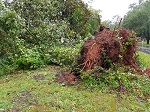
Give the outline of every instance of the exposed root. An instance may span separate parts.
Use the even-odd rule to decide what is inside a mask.
[[[110,68],[112,63],[131,67],[138,71],[138,73],[140,73],[140,69],[139,66],[137,66],[135,57],[136,53],[136,43],[137,45],[136,37],[133,32],[131,32],[125,29],[114,31],[108,30],[110,29],[103,27],[105,26],[101,26],[99,30],[95,31],[94,36],[96,38],[92,39],[88,39],[84,44],[81,49],[79,58],[78,59],[78,66],[81,70],[82,71],[88,71],[92,69],[96,66],[100,66],[106,69]]]

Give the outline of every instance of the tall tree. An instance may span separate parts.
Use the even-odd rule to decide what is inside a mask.
[[[139,4],[142,4],[144,1],[145,0],[139,0]]]
[[[2,1],[0,0],[0,15],[1,13],[1,12],[3,9]]]
[[[133,3],[129,5],[129,9],[132,10],[134,10],[137,6],[137,4],[135,3]]]
[[[81,0],[65,0],[65,7],[64,9],[66,10],[63,10],[63,14],[65,17],[66,18],[67,18],[70,24],[70,27],[76,32],[82,36],[86,36],[86,35],[89,31],[88,27],[87,26],[87,25],[91,24],[89,23],[93,21],[90,19],[95,18],[96,15],[97,19],[99,14],[98,11],[93,10],[89,9],[87,4],[86,4]],[[93,24],[92,22],[91,25]],[[97,25],[98,27],[98,24]]]
[[[136,6],[137,7],[129,11],[125,17],[122,26],[123,24],[123,27],[133,30],[135,30],[137,33],[137,35],[147,39],[147,44],[149,44],[150,36],[150,12],[149,14],[150,10],[150,1],[147,1],[143,2],[143,3]]]

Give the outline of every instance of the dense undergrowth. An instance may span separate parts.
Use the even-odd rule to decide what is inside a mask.
[[[72,54],[76,55],[77,53],[76,51],[78,44],[82,43],[85,38],[93,33],[98,27],[100,21],[96,21],[99,15],[99,12],[90,8],[81,0],[76,1],[72,0],[64,0],[66,1],[58,0],[32,0],[34,1],[26,0],[27,1],[21,0],[16,0],[12,2],[0,1],[0,67],[1,71],[0,72],[0,76],[10,72],[17,69],[35,69],[46,66],[50,64],[64,65],[71,64],[74,58]]]
[[[45,67],[52,64],[61,66],[65,66],[72,65],[72,66],[76,63],[76,59],[78,55],[79,50],[79,46],[75,47],[55,47],[51,48],[48,52],[44,54],[43,52],[41,53],[40,53],[35,50],[28,49],[25,53],[18,57],[18,56],[14,58],[15,57],[9,57],[1,59],[0,62],[1,66],[0,67],[1,71],[0,72],[1,75],[7,73],[8,73],[14,70],[19,69],[27,70],[28,69],[35,69],[43,67]]]
[[[125,66],[121,67],[119,64],[115,64],[110,68],[106,70],[99,66],[87,72],[79,71],[82,80],[85,85],[90,88],[97,87],[102,89],[102,91],[115,91],[120,93],[133,94],[140,98],[147,100],[149,100],[150,96],[150,91],[149,87],[150,85],[150,81],[148,75],[143,72],[144,73],[140,75],[136,73],[134,69],[127,66]],[[142,52],[138,52],[137,64],[143,69],[143,71],[148,67],[150,66],[149,62],[150,60],[150,55]]]

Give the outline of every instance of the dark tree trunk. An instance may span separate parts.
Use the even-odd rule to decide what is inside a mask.
[[[147,44],[149,44],[149,39],[147,39]]]

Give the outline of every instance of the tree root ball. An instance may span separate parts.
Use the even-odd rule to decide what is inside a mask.
[[[102,26],[99,30],[95,31],[94,35],[94,39],[88,39],[81,48],[80,55],[78,58],[78,65],[81,70],[86,71],[90,70],[97,66],[100,66],[106,69],[110,68],[112,64],[118,64],[126,66],[130,66],[135,69],[139,69],[139,68],[136,63],[136,48],[137,42],[136,37],[134,32],[129,31],[125,29],[114,31],[111,30]]]

